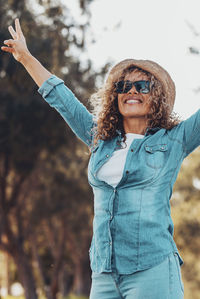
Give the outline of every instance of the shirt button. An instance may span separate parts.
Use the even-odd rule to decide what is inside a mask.
[[[129,171],[127,169],[126,174],[129,174]]]
[[[112,244],[111,240],[109,243],[110,247]]]
[[[111,215],[110,217],[111,221],[113,219],[113,215]]]
[[[113,191],[115,194],[116,190],[116,189],[114,189]]]
[[[131,149],[131,152],[133,152],[133,149]]]
[[[106,157],[108,158],[109,156],[107,153]]]

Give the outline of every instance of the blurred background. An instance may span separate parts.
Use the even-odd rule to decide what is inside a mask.
[[[91,274],[88,252],[92,235],[93,207],[93,194],[87,180],[88,149],[73,133],[58,113],[51,108],[42,98],[37,91],[37,86],[19,63],[9,54],[1,51],[0,56],[0,298],[39,299],[88,298],[91,284]],[[2,46],[5,39],[11,38],[8,29],[9,24],[14,26],[14,18],[19,17],[29,50],[39,61],[53,73],[64,80],[66,84],[89,109],[88,100],[91,94],[102,84],[111,65],[125,58],[150,59],[159,63],[168,70],[176,84],[177,94],[174,110],[184,120],[200,108],[200,21],[199,14],[200,4],[198,0],[145,0],[141,1],[131,0],[118,1],[114,0],[38,0],[34,1],[24,0],[0,1],[0,41]],[[183,260],[182,272],[186,299],[200,299],[200,151],[198,147],[183,163],[170,200],[175,228],[174,237]]]

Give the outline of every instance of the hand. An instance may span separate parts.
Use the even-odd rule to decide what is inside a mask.
[[[30,54],[30,53],[27,47],[25,38],[21,29],[20,23],[18,18],[16,18],[15,21],[15,31],[12,26],[9,26],[8,29],[13,39],[5,40],[4,43],[8,47],[2,46],[1,49],[6,52],[12,53],[13,57],[18,61],[21,62],[23,58],[26,54]]]

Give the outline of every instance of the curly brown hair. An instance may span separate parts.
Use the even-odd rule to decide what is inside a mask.
[[[118,95],[115,89],[115,82],[111,81],[105,83],[96,93],[92,94],[89,100],[90,104],[92,108],[92,112],[97,122],[97,126],[93,128],[94,136],[94,146],[98,141],[99,139],[106,140],[111,139],[117,135],[117,130],[120,130],[124,143],[126,139],[126,137],[123,125],[123,117],[119,111],[118,106]],[[170,112],[170,106],[165,95],[161,82],[152,74],[138,67],[134,66],[130,66],[122,71],[119,77],[118,81],[123,80],[126,74],[133,72],[139,72],[146,75],[150,81],[151,90],[149,100],[151,104],[149,112],[147,116],[147,127],[151,128],[158,127],[168,129],[170,129],[179,124],[181,120],[179,115],[174,112]]]

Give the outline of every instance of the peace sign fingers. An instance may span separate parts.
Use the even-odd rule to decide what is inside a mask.
[[[24,38],[23,32],[22,32],[19,20],[17,17],[15,20],[15,26],[16,32],[18,39],[22,38],[20,39]]]
[[[14,40],[17,39],[17,34],[11,25],[10,27],[9,25],[8,29],[10,33]]]
[[[12,26],[9,26],[8,29],[10,33],[14,40],[16,40],[23,39],[24,37],[24,35],[23,35],[19,21],[19,20],[17,17],[15,20],[15,31]]]
[[[5,40],[4,43],[7,47],[4,46],[0,48],[3,51],[12,53],[14,58],[18,61],[20,62],[27,53],[29,54],[30,53],[28,49],[26,44],[26,40],[22,32],[21,27],[19,21],[18,17],[16,20],[15,18],[15,31],[12,26],[9,26],[8,29],[13,39]]]

